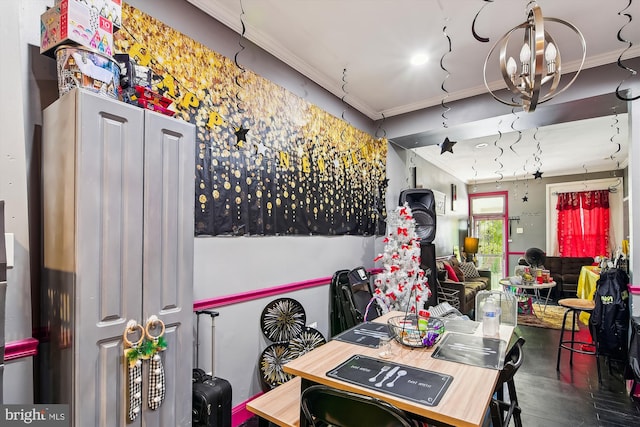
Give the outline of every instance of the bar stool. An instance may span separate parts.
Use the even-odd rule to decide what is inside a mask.
[[[566,298],[558,301],[558,305],[567,309],[564,314],[558,349],[557,362],[556,370],[559,371],[561,354],[562,349],[570,351],[570,365],[572,365],[573,357],[573,353],[578,353],[596,356],[596,361],[598,378],[598,382],[601,383],[601,376],[596,344],[593,342],[577,341],[575,337],[575,332],[576,320],[581,312],[586,312],[591,314],[595,307],[595,301],[577,298]],[[564,339],[564,334],[566,330],[566,320],[570,312],[572,316],[572,322],[571,339]],[[583,346],[593,346],[593,350],[585,350]]]

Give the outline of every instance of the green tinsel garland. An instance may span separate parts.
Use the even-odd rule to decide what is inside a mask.
[[[153,341],[149,340],[144,340],[140,346],[130,348],[126,356],[128,362],[133,363],[142,358],[149,358],[153,356],[157,352],[165,350],[167,346],[167,342],[164,336],[160,336],[160,337]]]

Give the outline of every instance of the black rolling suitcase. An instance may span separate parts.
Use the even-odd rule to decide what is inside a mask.
[[[231,427],[231,418],[232,390],[231,385],[228,381],[221,378],[215,377],[215,367],[214,363],[215,355],[215,318],[220,314],[215,311],[203,310],[201,311],[196,311],[197,318],[196,331],[196,366],[199,366],[199,320],[201,314],[207,314],[211,317],[212,327],[211,333],[212,345],[212,356],[211,361],[212,371],[212,375],[208,375],[203,369],[197,368],[193,369],[192,410],[192,425],[195,427]]]

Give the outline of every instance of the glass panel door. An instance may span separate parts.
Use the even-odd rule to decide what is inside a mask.
[[[470,212],[471,236],[479,238],[478,252],[476,256],[478,268],[491,270],[492,274],[491,289],[499,289],[498,283],[500,279],[507,276],[507,259],[508,245],[506,223],[508,217],[507,192],[486,193],[470,195]]]
[[[478,265],[478,269],[489,269],[492,273],[492,289],[498,289],[498,282],[501,278],[506,277],[505,268],[505,237],[504,232],[505,222],[503,218],[485,218],[474,219],[473,221],[474,235],[479,238],[479,245],[477,257]]]

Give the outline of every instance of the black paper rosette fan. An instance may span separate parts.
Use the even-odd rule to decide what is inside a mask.
[[[271,302],[264,308],[260,318],[260,323],[261,329],[266,338],[273,342],[281,342],[288,341],[302,332],[306,322],[306,314],[304,309],[298,301],[290,298],[279,298]]]

